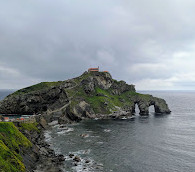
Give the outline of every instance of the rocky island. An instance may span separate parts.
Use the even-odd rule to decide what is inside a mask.
[[[120,115],[130,115],[134,114],[135,110],[135,105],[137,104],[140,111],[140,115],[147,115],[149,112],[149,106],[154,105],[155,113],[170,113],[168,106],[164,100],[160,98],[154,97],[152,95],[148,95],[137,93],[134,85],[129,85],[123,81],[117,81],[113,79],[111,75],[107,72],[84,72],[81,76],[71,79],[65,81],[51,82],[43,82],[36,85],[19,90],[8,96],[4,100],[0,102],[0,113],[5,114],[47,114],[49,119],[57,118],[61,122],[65,122],[78,121],[84,118],[95,118],[101,115],[106,118],[109,117],[113,117],[114,118],[114,114],[119,114],[115,116],[116,117],[120,117]]]
[[[153,105],[156,113],[169,113],[171,112],[167,104],[164,99],[159,98],[144,94],[137,93],[134,85],[129,85],[123,81],[118,81],[113,79],[109,72],[88,71],[83,73],[81,76],[64,81],[52,82],[43,82],[17,91],[9,95],[3,100],[0,103],[0,114],[34,114],[35,118],[33,123],[14,123],[15,125],[11,123],[0,123],[0,147],[1,151],[4,150],[4,154],[0,154],[0,159],[5,159],[0,162],[0,167],[5,170],[9,171],[9,163],[6,164],[10,159],[17,158],[12,164],[14,171],[26,171],[31,171],[35,170],[34,163],[38,167],[36,171],[47,171],[56,169],[57,172],[61,170],[57,167],[64,160],[62,155],[55,155],[55,154],[44,141],[43,131],[48,128],[48,123],[54,121],[58,121],[59,124],[65,124],[74,122],[78,122],[84,119],[92,119],[96,118],[107,119],[114,119],[127,117],[131,117],[135,112],[135,105],[137,104],[140,111],[140,115],[149,115],[149,107]],[[20,143],[16,136],[10,131],[9,130],[14,130],[25,142]],[[12,133],[13,142],[18,144],[13,145],[9,138],[10,133]],[[15,169],[16,163],[18,168],[19,169]],[[9,157],[4,155],[9,153]]]

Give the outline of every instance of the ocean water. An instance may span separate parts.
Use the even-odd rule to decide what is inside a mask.
[[[172,112],[170,115],[155,115],[153,106],[150,109],[150,115],[147,117],[140,117],[138,108],[136,111],[136,115],[134,119],[114,120],[87,120],[77,124],[61,126],[57,125],[54,125],[51,131],[46,132],[46,139],[51,145],[57,153],[61,153],[66,156],[66,158],[64,170],[71,172],[111,172],[195,172],[195,92],[173,91],[149,91],[143,93],[148,93],[158,97],[164,98],[167,102]],[[76,163],[68,156],[70,153],[77,155],[81,158],[81,162]],[[0,97],[2,94],[0,91]]]

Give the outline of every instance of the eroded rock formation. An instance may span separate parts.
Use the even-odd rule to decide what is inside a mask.
[[[142,95],[134,97],[133,96],[132,100],[134,103],[133,110],[131,111],[135,112],[135,104],[137,104],[140,111],[140,115],[148,115],[149,113],[149,107],[153,105],[154,107],[155,114],[156,113],[170,113],[171,111],[169,109],[167,104],[165,100],[160,98],[154,97],[151,95]]]
[[[0,113],[7,114],[36,114],[43,113],[47,114],[49,122],[55,119],[58,119],[60,123],[65,123],[75,121],[79,121],[85,118],[95,118],[101,116],[105,118],[113,117],[117,118],[126,115],[132,115],[135,111],[135,104],[137,104],[140,111],[140,115],[147,115],[149,112],[149,106],[154,105],[155,111],[157,113],[170,113],[168,106],[164,100],[159,98],[148,95],[136,93],[134,85],[129,85],[123,81],[117,81],[113,79],[109,73],[105,72],[84,72],[81,76],[65,81],[42,83],[20,90],[8,96],[2,101],[0,103]]]

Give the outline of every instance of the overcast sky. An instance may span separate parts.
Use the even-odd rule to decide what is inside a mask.
[[[124,80],[128,83],[135,84],[137,90],[195,90],[195,0],[27,0],[0,0],[0,88],[5,89],[19,89],[43,81],[51,81],[64,80],[81,75],[85,71],[90,67],[95,67],[100,66],[100,70],[108,70],[116,80]]]

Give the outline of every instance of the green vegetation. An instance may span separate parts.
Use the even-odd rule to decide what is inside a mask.
[[[99,113],[108,114],[112,113],[113,111],[117,111],[119,106],[121,108],[127,106],[131,106],[133,103],[129,97],[133,97],[142,94],[137,93],[133,91],[129,91],[125,92],[120,95],[113,95],[112,93],[112,89],[105,90],[97,87],[93,93],[90,93],[90,95],[86,94],[83,87],[81,86],[80,82],[85,79],[86,79],[89,77],[94,75],[94,73],[92,72],[87,72],[89,73],[85,73],[79,77],[75,78],[74,77],[74,81],[77,85],[77,86],[71,89],[66,89],[66,92],[69,98],[71,98],[71,107],[73,107],[77,104],[82,100],[83,100],[90,104],[93,109],[95,113]],[[117,84],[120,83],[118,81],[113,79],[113,82]],[[104,75],[105,74],[104,72],[100,72],[100,73]]]
[[[85,72],[87,73],[83,73],[81,76],[74,78],[74,80],[77,84],[81,84],[80,83],[82,80],[87,78],[93,74],[89,72]]]
[[[69,97],[72,97],[71,107],[73,107],[78,103],[79,103],[81,99],[86,101],[86,102],[90,104],[93,109],[95,113],[99,113],[108,114],[112,113],[112,112],[117,110],[118,107],[122,107],[128,105],[132,105],[132,103],[129,98],[129,96],[134,96],[138,95],[138,93],[129,91],[125,92],[120,95],[114,95],[110,92],[113,90],[105,90],[97,87],[93,93],[89,95],[85,93],[84,89],[81,87],[75,87],[75,88],[67,90]],[[121,101],[121,99],[123,100],[125,101]]]
[[[20,158],[19,158],[13,153],[12,152],[0,139],[0,171],[3,172],[21,172],[25,171],[25,169],[24,165],[21,161]]]
[[[40,90],[49,88],[54,86],[58,86],[65,82],[66,81],[58,81],[54,82],[43,82],[33,85],[32,86],[21,89],[11,94],[12,95],[16,95],[29,93],[31,92]],[[74,80],[76,84],[79,84],[82,80],[87,78],[92,75],[94,74],[92,73],[89,72],[85,73],[78,77],[72,79]]]
[[[86,96],[86,101],[92,106],[95,112],[96,113],[100,113],[102,108],[102,107],[107,110],[103,112],[108,114],[110,113],[117,110],[117,107],[122,107],[126,105],[131,105],[132,103],[129,98],[128,96],[135,93],[129,91],[125,92],[120,95],[115,95],[111,94],[110,90],[105,90],[98,88],[95,89],[95,94],[93,96],[87,97]],[[106,105],[105,106],[105,101],[108,104]],[[98,94],[101,96],[96,96]]]
[[[26,149],[32,146],[32,143],[15,127],[13,123],[9,122],[0,122],[0,171],[3,172],[21,172],[25,171],[25,167],[23,163],[22,162],[22,158],[20,154],[22,151],[22,150],[26,148]]]
[[[36,122],[32,123],[22,123],[20,124],[20,128],[21,130],[34,131],[40,132],[38,128],[37,127],[38,123]]]
[[[35,85],[33,85],[29,87],[24,88],[17,91],[10,95],[16,95],[28,93],[39,90],[49,88],[53,86],[57,86],[63,83],[63,81],[58,81],[56,82],[42,82]]]
[[[135,96],[139,96],[139,100],[140,98],[142,101],[146,101],[151,100],[151,96],[153,96],[148,94],[143,94],[135,92],[131,92],[130,96],[132,97]]]

